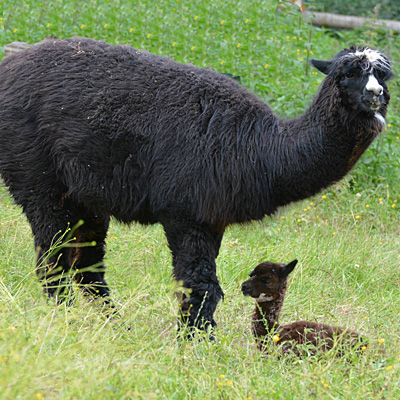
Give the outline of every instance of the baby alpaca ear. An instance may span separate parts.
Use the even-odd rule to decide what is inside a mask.
[[[330,68],[332,64],[332,61],[328,61],[322,60],[311,59],[311,64],[321,72],[327,75],[329,74]]]
[[[298,262],[298,260],[296,259],[291,262],[283,267],[279,270],[279,274],[281,278],[286,278],[293,270]]]

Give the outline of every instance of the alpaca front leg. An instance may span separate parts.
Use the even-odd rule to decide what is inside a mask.
[[[219,284],[215,271],[215,263],[205,260],[197,260],[193,259],[192,262],[186,262],[182,264],[178,261],[174,268],[174,275],[178,282],[182,284],[182,291],[179,295],[180,305],[180,329],[195,327],[205,331],[217,326],[213,316],[219,301],[224,294]]]
[[[205,331],[216,326],[213,316],[218,303],[223,294],[217,278],[215,260],[218,255],[223,233],[205,224],[198,224],[186,221],[179,221],[174,220],[163,223],[168,242],[173,256],[173,271],[175,278],[183,287],[180,296],[181,309],[180,322],[180,328],[190,328],[195,327]]]

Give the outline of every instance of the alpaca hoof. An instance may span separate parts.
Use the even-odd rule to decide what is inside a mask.
[[[201,341],[215,342],[215,337],[213,333],[213,330],[216,325],[215,321],[209,322],[200,326],[189,325],[188,321],[184,321],[180,318],[178,321],[178,326],[177,331],[178,341],[191,341],[196,340],[200,342]]]

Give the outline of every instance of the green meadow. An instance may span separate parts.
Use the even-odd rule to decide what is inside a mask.
[[[0,183],[0,399],[324,399],[400,399],[400,116],[399,79],[389,82],[392,98],[387,117],[387,127],[366,153],[348,177],[317,196],[282,209],[275,215],[260,222],[230,227],[225,235],[217,262],[218,275],[225,295],[216,312],[215,344],[206,341],[176,342],[177,304],[171,272],[171,258],[161,226],[122,225],[113,220],[107,239],[107,279],[119,311],[119,318],[107,319],[98,304],[90,303],[76,290],[76,304],[56,306],[45,300],[35,274],[35,256],[30,228],[20,208],[15,206],[4,185]],[[240,77],[240,82],[267,102],[276,113],[289,118],[301,114],[310,103],[324,76],[309,66],[309,58],[329,59],[340,50],[353,44],[364,44],[379,49],[391,58],[394,70],[399,75],[400,39],[398,34],[377,30],[369,26],[353,31],[337,31],[311,26],[289,2],[278,10],[275,0],[234,1],[128,1],[4,0],[0,10],[0,59],[6,44],[16,40],[34,44],[49,35],[65,38],[76,35],[101,39],[114,44],[127,44],[183,62],[211,68]],[[300,261],[291,277],[281,320],[285,323],[303,319],[348,327],[370,338],[372,345],[362,354],[349,353],[344,359],[331,353],[300,359],[275,352],[263,355],[257,350],[249,327],[254,301],[241,295],[240,286],[254,267],[262,261],[288,262],[295,258]]]

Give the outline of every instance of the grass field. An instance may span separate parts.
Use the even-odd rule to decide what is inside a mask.
[[[78,292],[76,304],[72,307],[48,305],[35,276],[33,241],[29,226],[20,209],[14,205],[4,186],[0,186],[0,399],[364,399],[400,399],[400,276],[399,272],[400,256],[400,119],[399,80],[389,82],[392,95],[386,130],[345,180],[315,197],[283,209],[276,215],[261,222],[228,228],[217,262],[220,281],[225,293],[225,300],[219,304],[215,317],[218,323],[215,343],[195,341],[178,345],[176,339],[177,306],[171,274],[171,258],[161,226],[124,226],[113,222],[107,240],[107,277],[121,317],[111,321],[103,317],[97,304],[89,304]],[[0,46],[15,40],[33,43],[48,35],[63,37],[79,35],[121,44],[125,43],[176,59],[240,76],[242,84],[267,101],[278,114],[291,117],[305,110],[323,77],[309,68],[307,61],[310,57],[328,58],[344,47],[359,43],[379,48],[391,57],[395,72],[399,73],[400,37],[366,28],[356,31],[333,32],[307,25],[289,5],[284,12],[277,12],[274,0],[236,1],[139,1],[13,1],[5,0],[0,18]],[[256,350],[249,328],[253,302],[241,295],[240,286],[254,266],[266,260],[287,262],[299,258],[299,265],[292,275],[282,317],[282,323],[303,319],[350,327],[369,337],[375,345],[361,355],[349,354],[345,360],[330,354],[300,360],[290,357],[279,358],[277,354],[263,355]]]

